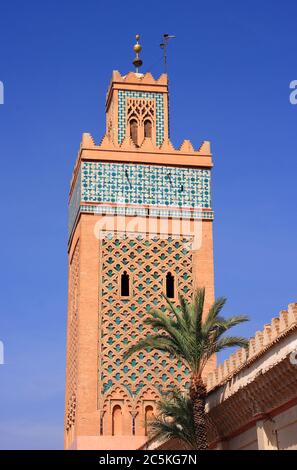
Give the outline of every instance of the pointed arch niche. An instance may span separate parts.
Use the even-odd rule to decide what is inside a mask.
[[[152,124],[151,120],[146,118],[144,121],[144,138],[152,138]]]
[[[139,125],[137,120],[133,115],[129,121],[130,137],[136,146],[138,146],[138,141]]]
[[[121,405],[117,404],[113,406],[112,413],[112,436],[118,436],[123,435],[123,414]]]
[[[145,431],[145,435],[147,436],[149,432],[149,426],[150,422],[154,416],[154,409],[152,405],[146,405],[145,408],[144,413]]]

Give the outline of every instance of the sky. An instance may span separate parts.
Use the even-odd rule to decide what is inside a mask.
[[[0,253],[1,258],[0,339],[4,343],[5,364],[0,366],[0,449],[59,449],[63,447],[65,344],[67,302],[67,203],[70,180],[82,133],[90,132],[98,143],[105,131],[105,95],[113,69],[124,74],[133,68],[135,33],[141,34],[143,69],[158,77],[163,71],[162,52],[159,46],[163,32],[176,35],[168,47],[168,70],[170,82],[170,111],[171,139],[176,148],[187,137],[197,149],[203,140],[211,140],[214,162],[212,193],[215,215],[214,230],[215,290],[217,296],[224,295],[229,299],[224,314],[246,313],[252,320],[236,331],[250,337],[290,302],[297,301],[296,278],[296,235],[297,105],[290,104],[290,82],[296,79],[297,30],[296,25],[297,5],[296,1],[216,0],[171,0],[143,2],[127,1],[70,0],[32,1],[2,0],[0,16],[0,80],[4,85],[4,104],[0,106],[1,210]]]

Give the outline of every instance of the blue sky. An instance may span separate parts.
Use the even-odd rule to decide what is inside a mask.
[[[0,448],[63,448],[63,414],[67,294],[67,199],[70,179],[82,132],[91,132],[97,142],[101,139],[105,128],[104,103],[106,90],[113,68],[125,73],[132,69],[134,34],[141,33],[143,71],[149,70],[157,77],[162,71],[160,39],[163,32],[177,35],[168,48],[170,86],[171,134],[173,143],[178,146],[184,138],[190,138],[197,148],[203,139],[211,140],[214,157],[213,188],[216,294],[228,296],[227,314],[248,313],[252,321],[239,330],[250,337],[290,302],[297,301],[296,280],[296,233],[297,107],[289,103],[289,83],[297,77],[296,63],[297,35],[296,25],[297,5],[293,0],[281,1],[191,0],[179,1],[119,2],[53,0],[49,2],[2,0],[0,19],[0,77],[5,89],[5,104],[0,106],[1,204],[1,255],[0,338],[5,344],[5,365],[0,366]]]

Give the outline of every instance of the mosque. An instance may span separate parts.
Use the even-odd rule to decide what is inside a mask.
[[[189,382],[189,372],[182,364],[154,351],[136,354],[124,363],[123,353],[129,345],[149,333],[144,321],[151,308],[165,309],[164,293],[175,304],[180,292],[189,302],[193,292],[199,285],[206,288],[206,309],[214,300],[213,240],[212,231],[214,215],[211,204],[211,174],[213,163],[210,142],[205,141],[196,149],[189,140],[184,140],[178,149],[170,142],[168,75],[163,73],[157,80],[149,73],[139,73],[142,62],[140,56],[141,46],[136,36],[134,71],[124,75],[114,70],[106,95],[106,133],[98,145],[89,133],[83,134],[70,184],[69,207],[68,274],[68,301],[65,412],[65,449],[178,449],[180,444],[149,439],[147,421],[156,413],[156,403],[165,391],[172,387],[186,388]],[[297,303],[292,303],[250,340],[249,350],[239,350],[217,367],[215,359],[209,362],[205,375],[208,390],[207,411],[209,418],[209,442],[212,449],[297,449],[297,326]]]

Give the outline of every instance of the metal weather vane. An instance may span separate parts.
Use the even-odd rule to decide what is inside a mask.
[[[163,49],[164,57],[164,65],[165,73],[167,73],[167,50],[168,44],[170,40],[170,39],[174,39],[176,36],[165,33],[162,37],[163,41],[160,45],[161,49]]]

